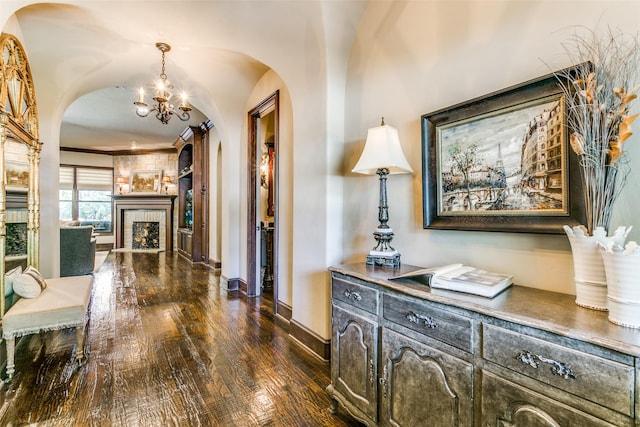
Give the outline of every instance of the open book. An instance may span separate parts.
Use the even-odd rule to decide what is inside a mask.
[[[450,264],[445,266],[421,269],[390,278],[389,280],[400,280],[405,279],[414,280],[420,282],[422,278],[427,277],[429,286],[435,288],[463,292],[482,296],[492,298],[499,293],[511,285],[513,276],[500,273],[491,272],[460,264]]]

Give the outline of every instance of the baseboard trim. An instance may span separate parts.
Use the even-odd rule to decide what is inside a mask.
[[[331,353],[330,340],[324,339],[303,325],[294,320],[290,320],[290,336],[295,340],[320,358],[325,361],[329,361]]]
[[[288,321],[290,321],[292,317],[292,307],[285,303],[279,300],[278,299],[276,308],[277,310],[277,314]]]
[[[97,243],[96,246],[96,251],[108,251],[112,250],[114,245],[111,243]]]
[[[239,288],[239,284],[242,280],[238,278],[227,278],[223,276],[220,276],[220,284],[221,288],[226,288],[227,291],[237,291]]]
[[[221,269],[221,261],[217,261],[212,259],[209,259],[208,264],[210,268],[217,269]]]

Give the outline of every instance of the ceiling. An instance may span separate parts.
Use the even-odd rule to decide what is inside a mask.
[[[255,84],[269,69],[268,65],[243,51],[256,46],[255,40],[277,47],[276,54],[282,53],[281,43],[268,43],[261,26],[255,25],[255,18],[281,17],[283,4],[278,2],[254,3],[186,0],[141,2],[121,1],[96,1],[88,2],[71,0],[69,4],[53,3],[37,3],[15,10],[15,19],[3,31],[21,35],[33,74],[39,115],[60,118],[59,147],[111,152],[136,149],[153,150],[169,148],[188,125],[198,125],[208,118],[220,133],[225,122],[221,115],[246,111],[246,102]],[[172,117],[168,124],[163,124],[152,114],[143,119],[136,115],[134,103],[139,86],[145,86],[147,94],[161,73],[161,54],[155,46],[157,42],[167,42],[172,48],[166,55],[166,75],[173,85],[176,94],[186,90],[192,109],[188,123]],[[283,37],[289,33],[282,24],[277,37]],[[42,139],[46,143],[54,142],[55,137],[47,135]],[[23,2],[0,0],[1,6]],[[298,3],[298,7],[307,8],[307,3]],[[268,48],[255,48],[262,52],[269,52]]]
[[[139,117],[135,112],[133,101],[137,99],[137,90],[121,86],[116,86],[95,91],[82,96],[73,102],[64,113],[61,127],[60,146],[65,148],[82,149],[94,151],[108,151],[153,150],[171,148],[173,143],[181,132],[189,125],[197,125],[207,119],[199,110],[194,108],[190,113],[191,119],[185,122],[174,116],[170,120],[168,124],[161,123],[152,113],[144,118]]]
[[[3,31],[20,36],[30,63],[42,126],[42,117],[52,120],[49,128],[54,134],[41,135],[42,142],[56,144],[59,135],[59,146],[94,151],[129,151],[134,146],[142,151],[169,148],[187,125],[197,125],[207,119],[213,123],[221,141],[239,138],[255,87],[266,72],[273,71],[285,82],[289,90],[309,86],[318,89],[305,95],[308,100],[322,92],[315,83],[316,75],[324,73],[325,38],[331,38],[330,47],[346,58],[359,22],[369,0],[336,1],[332,0],[251,0],[241,1],[219,0],[67,0],[58,3],[33,0],[0,0],[0,23]],[[151,86],[161,72],[161,55],[156,46],[157,41],[172,45],[166,56],[166,74],[178,93],[186,89],[193,109],[189,123],[173,117],[166,126],[151,115],[145,118],[137,117],[134,104],[139,86]]]

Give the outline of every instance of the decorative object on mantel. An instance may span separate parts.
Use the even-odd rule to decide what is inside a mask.
[[[161,193],[162,184],[162,170],[159,169],[155,170],[136,170],[130,172],[129,183],[129,192],[134,194],[145,193]]]
[[[396,268],[400,266],[400,254],[390,244],[394,235],[392,230],[387,223],[389,218],[388,211],[386,184],[387,176],[391,174],[414,173],[405,157],[401,147],[397,130],[385,124],[382,117],[381,125],[377,127],[368,129],[367,139],[362,153],[352,172],[370,175],[376,174],[379,176],[380,188],[379,212],[378,217],[380,223],[373,235],[378,243],[370,252],[366,259],[366,263],[370,265],[379,265]]]
[[[171,50],[171,46],[167,43],[159,42],[155,44],[162,55],[162,65],[160,79],[156,82],[154,91],[155,95],[152,99],[156,102],[151,109],[144,99],[144,88],[140,87],[138,100],[133,103],[136,105],[136,114],[141,117],[146,117],[152,112],[156,112],[155,117],[166,125],[174,114],[177,117],[182,121],[188,121],[190,117],[189,111],[193,110],[188,103],[186,92],[183,92],[181,96],[181,102],[178,108],[181,112],[176,111],[174,105],[169,103],[173,95],[172,91],[173,86],[169,81],[165,72],[165,54]]]
[[[640,328],[640,250],[635,241],[629,241],[624,248],[620,245],[610,242],[602,247],[601,254],[604,262],[607,282],[608,319],[615,324],[635,328]]]
[[[164,193],[167,194],[168,194],[168,185],[171,184],[172,184],[172,179],[168,175],[164,175],[162,178],[162,183],[164,186]]]
[[[117,178],[116,176],[116,183],[118,186],[118,192],[120,195],[122,194],[123,186],[128,184],[128,182],[127,178],[122,176],[118,176]]]
[[[574,280],[576,288],[576,304],[583,307],[603,311],[607,311],[607,286],[608,282],[600,252],[599,246],[613,244],[622,246],[632,227],[618,227],[612,236],[608,236],[603,227],[599,227],[590,235],[584,226],[569,227],[563,226],[569,239],[572,250],[574,270]]]
[[[610,226],[612,209],[626,182],[630,169],[628,154],[623,145],[632,134],[630,126],[639,114],[630,114],[630,106],[637,97],[638,65],[640,61],[640,45],[637,38],[610,29],[605,36],[599,37],[593,30],[584,35],[575,34],[571,42],[564,46],[569,58],[579,65],[571,69],[571,75],[561,72],[557,74],[564,94],[568,113],[567,124],[571,148],[579,158],[584,194],[584,203],[587,216],[586,231],[578,239],[576,229],[565,228],[570,239],[573,254],[577,296],[576,302],[588,300],[592,297],[581,295],[582,268],[587,264],[590,270],[600,269],[596,276],[605,281],[604,263],[597,256],[596,244],[604,239]],[[618,241],[619,237],[628,235],[628,230],[613,238],[616,245],[623,245],[625,241]],[[599,301],[594,308],[606,310],[606,301]],[[588,260],[580,259],[582,253],[590,253]],[[590,250],[583,250],[585,245],[594,245]],[[571,84],[563,83],[568,78]]]

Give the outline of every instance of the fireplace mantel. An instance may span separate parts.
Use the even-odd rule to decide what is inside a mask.
[[[173,208],[176,195],[158,194],[154,193],[152,194],[138,194],[116,195],[112,196],[114,205],[115,219],[115,248],[124,248],[124,220],[125,212],[129,210],[163,210],[165,213],[166,251],[173,251]]]

